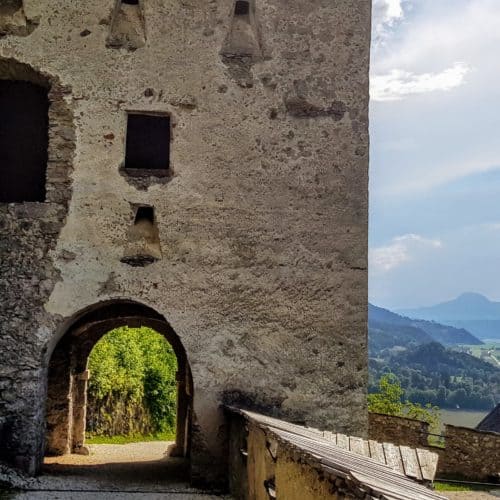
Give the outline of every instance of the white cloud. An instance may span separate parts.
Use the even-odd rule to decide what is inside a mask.
[[[395,68],[403,68],[410,71],[422,72],[428,68],[445,67],[457,60],[475,61],[475,66],[483,61],[492,61],[491,57],[496,55],[500,33],[498,28],[500,20],[500,10],[498,0],[422,0],[412,3],[404,2],[402,16],[382,16],[374,9],[373,22],[374,38],[372,68],[376,74],[386,73]],[[387,36],[382,45],[376,42],[377,31],[382,30]],[[380,0],[376,3],[386,4],[389,0]]]
[[[410,233],[393,238],[389,245],[374,248],[370,250],[369,261],[370,259],[370,270],[376,273],[383,273],[399,267],[404,264],[413,260],[423,250],[442,248],[442,244],[440,240],[425,238],[419,235]]]
[[[391,101],[400,100],[414,94],[419,94],[437,91],[449,91],[463,84],[466,76],[470,69],[465,63],[457,62],[452,66],[438,73],[427,73],[417,74],[399,69],[393,69],[388,74],[382,75],[376,75],[371,78],[371,86],[370,90],[371,98],[376,101]]]
[[[388,34],[389,29],[397,22],[402,20],[404,17],[404,12],[402,4],[402,0],[373,0],[372,13],[373,35],[374,44],[382,43],[384,39]]]
[[[417,194],[478,173],[500,169],[500,144],[496,133],[500,126],[500,116],[494,110],[500,98],[500,65],[496,64],[500,42],[500,2],[495,0],[420,0],[410,3],[403,2],[403,22],[398,22],[387,29],[388,36],[383,45],[373,45],[371,72],[371,127],[372,141],[371,182],[372,196]],[[398,150],[385,147],[385,143],[410,144],[414,147]]]

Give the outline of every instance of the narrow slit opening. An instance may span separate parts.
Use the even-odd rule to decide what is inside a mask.
[[[154,224],[155,217],[154,214],[154,207],[150,206],[140,206],[137,210],[135,217],[134,223],[136,226],[139,222],[144,221],[151,222],[149,223]]]
[[[158,226],[155,219],[155,210],[153,206],[143,205],[135,207],[135,212],[134,221],[127,234],[127,241],[121,261],[122,262],[134,267],[144,267],[162,258]]]

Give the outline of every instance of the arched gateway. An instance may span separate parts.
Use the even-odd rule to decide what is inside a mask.
[[[91,351],[97,342],[112,329],[123,326],[134,327],[147,326],[162,334],[171,345],[176,355],[178,364],[177,381],[177,415],[176,444],[171,454],[177,456],[188,457],[190,450],[190,438],[193,392],[192,379],[186,353],[179,338],[164,317],[145,305],[129,300],[117,300],[98,303],[77,314],[62,330],[54,342],[48,367],[48,378],[46,416],[47,426],[46,430],[45,453],[49,455],[58,455],[81,452],[84,445],[85,436],[87,377],[87,362]]]

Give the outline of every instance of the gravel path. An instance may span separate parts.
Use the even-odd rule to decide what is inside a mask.
[[[203,500],[227,498],[213,495],[191,488],[188,483],[188,463],[182,459],[168,457],[167,450],[172,443],[166,442],[147,442],[122,445],[89,445],[90,455],[68,455],[60,457],[46,458],[43,473],[32,490],[16,493],[10,498],[28,500],[54,500],[58,499],[79,500],[136,500],[140,499],[151,500],[163,499],[180,500]]]
[[[487,492],[469,491],[465,491],[461,492],[439,492],[450,499],[448,500],[492,500],[500,498],[500,491],[494,495]]]

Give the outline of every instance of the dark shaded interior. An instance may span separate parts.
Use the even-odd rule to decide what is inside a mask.
[[[122,4],[133,5],[137,5],[139,4],[139,0],[121,0],[122,2]]]
[[[152,170],[167,170],[170,166],[170,117],[165,115],[128,114],[126,148],[125,169]]]
[[[48,116],[49,102],[47,89],[29,82],[5,80],[0,81],[0,202],[45,202],[45,187],[48,152]]]
[[[22,8],[22,0],[4,0],[0,2],[0,14],[5,15],[11,15],[13,14]]]
[[[134,223],[136,224],[141,221],[145,220],[154,223],[155,218],[154,213],[154,207],[148,206],[140,206],[137,210]]]
[[[249,13],[249,2],[245,0],[237,0],[235,6],[235,15],[237,16],[241,16],[248,15]]]

